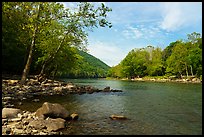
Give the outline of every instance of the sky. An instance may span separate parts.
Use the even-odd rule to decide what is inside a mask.
[[[100,27],[93,29],[93,32],[88,32],[88,46],[87,44],[88,53],[98,58],[111,67],[116,65],[120,63],[131,50],[135,48],[141,48],[145,47],[149,45],[156,47],[160,47],[162,50],[166,47],[172,42],[179,40],[183,40],[187,39],[187,34],[194,32],[199,32],[202,36],[202,2],[102,2],[107,6],[113,10],[107,14],[107,20],[112,23],[113,27],[111,28],[106,27],[102,28]],[[62,2],[66,8],[75,8],[78,3],[76,2]],[[96,7],[100,6],[101,2],[92,2]]]

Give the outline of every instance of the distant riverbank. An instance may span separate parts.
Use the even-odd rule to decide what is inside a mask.
[[[126,78],[115,78],[107,77],[106,79],[112,80],[110,79],[116,80],[120,80],[135,81],[141,81],[145,82],[145,81],[160,82],[169,82],[184,83],[202,83],[202,80],[198,79],[200,78],[192,77],[184,78],[180,79],[173,76],[168,77],[170,78],[161,77],[163,76],[160,77],[156,76],[158,77],[153,77],[145,76],[147,77],[139,78],[130,79]]]

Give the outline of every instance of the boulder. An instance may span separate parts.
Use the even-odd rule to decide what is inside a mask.
[[[102,90],[105,92],[110,92],[110,87],[108,87],[110,86],[106,87]]]
[[[22,110],[14,108],[3,108],[2,111],[2,118],[6,118],[10,119],[13,118],[17,118],[18,117],[18,113],[22,113]]]
[[[61,118],[54,119],[50,118],[46,118],[48,119],[43,120],[45,119],[39,119],[31,121],[28,126],[38,130],[41,129],[39,130],[43,129],[47,129],[48,132],[54,131],[58,131],[57,130],[65,128],[65,120]]]
[[[122,90],[112,89],[109,91],[114,92],[122,92]]]
[[[30,79],[27,83],[27,85],[40,85],[40,81],[39,83],[37,79]]]
[[[67,89],[69,90],[73,90],[77,87],[71,83],[68,83],[66,86]]]
[[[70,117],[69,112],[63,107],[59,104],[57,103],[52,104],[52,103],[45,102],[42,106],[42,107],[37,110],[36,112],[36,116],[40,117],[44,117],[57,118],[69,119]]]
[[[193,82],[202,82],[197,78],[193,78],[192,81]]]
[[[46,128],[46,124],[45,120],[39,119],[37,120],[33,120],[27,125],[30,127],[32,127],[36,129],[42,129]]]
[[[120,115],[112,115],[108,118],[111,118],[113,120],[123,120],[127,119],[127,117]]]
[[[8,80],[8,83],[11,85],[17,84],[19,81],[20,80]]]
[[[63,88],[61,87],[54,87],[53,90],[57,92],[61,92]]]
[[[49,132],[52,131],[57,131],[57,130],[65,128],[65,120],[61,118],[54,119],[48,118],[50,119],[46,120],[47,126],[46,124],[47,129]]]

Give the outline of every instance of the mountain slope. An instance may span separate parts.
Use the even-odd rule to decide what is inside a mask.
[[[79,60],[76,67],[70,71],[67,75],[70,78],[102,78],[107,76],[107,73],[110,67],[99,59],[83,51],[78,51],[78,54],[83,58],[79,59]]]

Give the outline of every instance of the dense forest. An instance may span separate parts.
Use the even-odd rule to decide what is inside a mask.
[[[97,58],[83,51],[79,50],[78,53],[81,57],[81,58],[77,60],[77,62],[76,67],[75,67],[67,72],[63,74],[61,74],[61,77],[76,78],[105,78],[107,75],[108,71],[110,68],[109,66]]]
[[[196,77],[202,79],[202,39],[201,34],[194,32],[192,33],[187,35],[187,40],[178,40],[169,44],[164,50],[158,47],[148,46],[144,48],[136,49],[131,50],[125,58],[117,65],[113,67],[109,70],[108,75],[109,77],[120,78],[125,78],[132,79],[147,76],[164,76],[168,77],[170,76],[174,76],[178,78],[189,77]]]
[[[89,57],[89,55],[82,52],[87,50],[86,48],[88,35],[88,31],[93,31],[93,28],[102,27],[112,27],[111,23],[106,20],[107,15],[112,9],[102,4],[98,6],[93,5],[93,3],[83,2],[78,3],[77,8],[75,9],[64,8],[64,5],[56,2],[3,2],[2,5],[2,72],[8,74],[13,74],[22,75],[21,84],[24,84],[27,76],[31,74],[43,77],[50,77],[70,75],[77,77],[104,77],[106,72],[103,71],[109,67]],[[93,66],[95,65],[99,65],[99,67]],[[90,62],[95,61],[95,64]],[[85,61],[82,61],[84,57]],[[85,74],[82,74],[84,70]],[[81,50],[81,52],[77,51]]]

